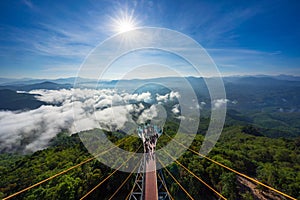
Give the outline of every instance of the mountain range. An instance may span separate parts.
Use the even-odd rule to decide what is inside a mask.
[[[75,80],[78,83],[97,83],[98,79],[93,79],[78,77],[72,77],[53,79],[43,79],[23,78],[19,79],[15,78],[1,78],[0,76],[0,85],[23,85],[34,84],[44,82],[53,82],[59,84],[74,84]],[[231,81],[238,80],[242,78],[252,77],[261,78],[272,78],[277,80],[294,81],[300,81],[300,76],[287,75],[281,74],[282,75],[277,75],[273,76],[269,75],[257,75],[249,76],[251,75],[239,76],[227,76],[223,77],[224,82],[225,81]],[[104,82],[111,82],[108,80],[104,80]]]
[[[282,75],[278,76],[267,76],[262,75],[258,76],[224,77],[223,79],[226,92],[226,99],[222,100],[227,103],[227,119],[227,123],[252,124],[272,131],[264,131],[268,136],[275,137],[292,137],[300,135],[300,81],[299,77]],[[33,79],[19,80],[19,82],[11,82],[7,85],[3,84],[0,87],[0,109],[5,110],[19,110],[34,109],[47,103],[38,100],[31,94],[20,93],[16,91],[28,91],[40,89],[52,90],[69,89],[73,87],[71,82],[76,79],[72,76],[71,78],[51,80],[51,82],[43,80],[39,82]],[[185,89],[183,85],[178,84],[178,77],[166,77],[164,78],[146,79],[101,81],[97,87],[112,88],[117,86],[121,91],[126,90],[136,93],[150,92],[155,100],[156,94],[163,95],[171,91],[166,86],[172,87],[174,89]],[[205,106],[202,107],[201,115],[208,117],[212,106],[209,93],[204,78],[188,77],[186,79],[196,93],[199,103],[204,102]],[[78,78],[79,87],[88,87],[95,88],[97,80]],[[213,77],[206,80],[213,82]]]

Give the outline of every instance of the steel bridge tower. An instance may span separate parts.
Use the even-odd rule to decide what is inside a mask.
[[[129,200],[171,200],[169,193],[167,189],[162,170],[156,170],[156,158],[155,153],[156,143],[158,138],[162,133],[161,129],[154,125],[146,124],[147,125],[140,126],[137,131],[140,138],[142,139],[144,148],[144,156],[141,161],[140,165],[135,181],[132,191],[129,197]]]

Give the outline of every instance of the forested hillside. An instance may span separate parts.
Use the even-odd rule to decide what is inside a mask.
[[[288,139],[271,139],[257,134],[257,130],[248,126],[228,126],[224,130],[215,148],[209,153],[208,157],[235,169],[259,180],[296,198],[300,198],[300,138],[292,140]],[[1,175],[0,186],[1,198],[11,194],[81,162],[91,157],[79,139],[78,135],[68,136],[62,132],[51,142],[51,146],[44,150],[36,152],[30,155],[20,155],[2,154],[0,163]],[[14,199],[79,199],[113,171],[95,159],[85,164],[24,193]],[[188,151],[177,160],[229,199],[258,199],[252,188],[247,186],[240,177]],[[167,167],[171,172],[195,199],[217,199],[214,194],[177,164],[173,164]],[[123,172],[117,172],[99,188],[89,195],[88,199],[108,199],[126,178],[128,174]],[[109,138],[118,145],[126,139],[126,144],[119,147],[132,152],[137,150],[142,141],[135,137],[124,137],[119,133],[108,133]],[[187,197],[169,175],[165,173],[165,178],[172,196],[176,199],[186,199]],[[177,123],[166,123],[165,128],[165,134],[159,138],[158,148],[163,147],[176,131]],[[117,195],[115,199],[124,199],[130,191],[133,185],[134,176],[132,176]],[[203,140],[203,136],[198,133],[190,148],[198,151]],[[264,188],[257,187],[262,191],[260,195],[282,199]]]
[[[1,90],[0,88],[0,110],[9,110],[13,111],[18,110],[24,110],[35,109],[39,107],[45,103],[36,99],[34,95],[30,94],[22,93],[18,93],[15,91],[9,89],[5,89]]]

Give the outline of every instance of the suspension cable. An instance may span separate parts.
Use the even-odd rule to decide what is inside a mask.
[[[131,159],[140,148],[143,145],[140,145],[134,153],[124,162],[116,169],[109,175],[97,185],[92,189],[88,192],[82,197],[79,199],[82,200],[84,199],[95,190],[107,180],[114,174],[126,163]]]
[[[171,177],[179,186],[191,200],[195,200],[194,199],[187,191],[178,181],[171,173],[166,167],[160,160],[159,158],[158,160],[160,163]]]
[[[160,180],[161,180],[162,184],[170,198],[172,199],[170,200],[174,200],[174,199],[167,188],[167,187],[161,177],[159,173],[158,176]]]
[[[187,168],[183,165],[177,160],[166,151],[163,148],[162,150],[170,157],[179,165],[187,171],[193,176],[206,186],[216,194],[222,199],[227,200],[226,198],[212,187],[200,178]]]
[[[109,199],[110,200],[116,195],[123,186],[128,180],[132,175],[139,165],[139,161],[131,172],[123,182],[113,194]]]
[[[212,159],[190,148],[179,142],[174,139],[173,139],[174,141],[185,148],[198,155],[220,166],[228,170],[245,178],[249,180],[267,188],[271,190],[288,198],[293,200],[297,200],[297,199],[286,194],[276,189],[261,182],[255,179],[233,169]],[[167,133],[166,136],[172,139]]]
[[[129,198],[131,193],[133,192],[134,188],[134,186],[133,186],[129,193],[126,197],[125,200],[129,200],[127,199]]]
[[[59,176],[68,172],[71,170],[76,168],[80,166],[93,160],[99,156],[106,153],[111,150],[118,147],[119,146],[124,143],[125,143],[126,140],[121,143],[115,146],[100,153],[93,157],[81,162],[81,163],[78,164],[62,171],[41,181],[19,191],[8,196],[4,198],[3,199],[3,200],[7,200],[20,194],[31,189],[40,185]]]

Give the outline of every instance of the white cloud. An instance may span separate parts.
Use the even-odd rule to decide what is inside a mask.
[[[158,101],[160,101],[167,102],[169,98],[169,94],[161,95],[157,94],[156,99]]]
[[[144,123],[148,120],[150,120],[158,116],[158,114],[157,109],[155,105],[152,105],[149,109],[145,109],[139,117],[138,120],[139,123]]]
[[[72,110],[66,109],[62,106],[61,107],[53,106],[42,106],[39,108],[34,110],[23,112],[0,112],[0,123],[1,129],[0,133],[1,149],[10,150],[16,146],[21,145],[22,142],[26,141],[30,142],[25,146],[25,151],[35,151],[44,148],[48,143],[50,139],[54,137],[57,133],[63,129],[72,125],[73,121],[73,114]]]
[[[153,105],[148,109],[142,104],[152,98],[149,92],[138,94],[130,94],[125,92],[119,93],[118,91],[106,89],[101,90],[83,89],[62,89],[60,90],[38,90],[30,91],[31,94],[36,94],[36,98],[51,105],[44,105],[34,110],[13,112],[9,111],[0,111],[0,151],[16,151],[33,152],[47,147],[50,140],[63,130],[67,130],[70,134],[81,131],[97,128],[102,128],[108,130],[122,129],[129,123],[135,123],[133,120],[133,114],[138,115],[138,124],[157,117],[159,111],[157,108],[158,105]]]
[[[219,99],[212,101],[213,109],[218,109],[222,107],[227,105],[228,101],[229,102],[231,101],[227,99]]]
[[[171,91],[171,92],[164,95],[161,95],[157,94],[156,96],[156,100],[159,102],[164,102],[171,101],[175,100],[175,98],[179,99],[180,98],[180,94],[177,92]]]
[[[200,106],[198,103],[196,107],[199,109],[203,109],[205,107],[206,103],[202,101],[201,103],[200,101]]]
[[[55,103],[55,104],[64,102],[67,99],[71,99],[72,95],[72,91],[71,90],[63,89],[61,90],[33,90],[28,93],[33,94],[37,94],[41,96],[36,96],[37,99],[41,101],[43,101],[49,103]]]
[[[179,99],[180,98],[180,94],[177,92],[171,91],[170,94],[170,100],[174,100],[175,98]]]
[[[137,105],[134,105],[135,109],[136,112],[140,112],[140,111],[144,110],[145,106],[141,103]]]
[[[124,100],[131,101],[129,100],[142,101],[147,102],[151,101],[151,93],[149,92],[144,92],[146,93],[136,94],[132,94],[124,93],[123,96]]]
[[[179,106],[179,104],[177,104],[173,106],[172,111],[175,115],[176,114],[180,113]]]
[[[186,119],[185,116],[177,116],[176,118],[181,120],[185,120]]]
[[[216,99],[218,100],[214,100],[212,103],[213,107],[213,109],[218,109],[222,107],[227,105],[228,104],[235,105],[239,102],[236,100],[234,100],[232,101],[228,99]]]
[[[238,102],[237,100],[234,100],[230,103],[235,104],[239,103]]]
[[[122,129],[127,121],[132,121],[132,119],[130,115],[130,113],[134,111],[134,106],[132,105],[126,105],[124,106],[116,106],[104,109],[105,110],[96,111],[95,114],[97,121],[99,121],[100,125],[101,128],[111,130],[118,129]]]

